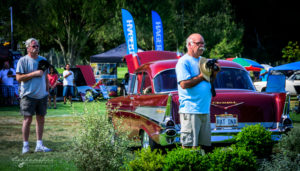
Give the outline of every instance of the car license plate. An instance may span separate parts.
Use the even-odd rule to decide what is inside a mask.
[[[236,115],[230,114],[223,114],[221,115],[215,115],[216,117],[216,127],[233,127],[238,126],[238,120]]]

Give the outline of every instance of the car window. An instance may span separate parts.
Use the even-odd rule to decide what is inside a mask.
[[[217,74],[217,78],[215,80],[214,85],[216,89],[220,88],[225,89],[242,89],[255,90],[250,77],[248,73],[246,71],[238,69],[232,68],[222,68],[220,72]],[[154,88],[156,93],[168,92],[177,90],[177,81],[175,69],[171,69],[163,71],[155,76],[154,81]]]
[[[217,77],[214,83],[215,88],[230,89],[245,89],[254,90],[254,88],[251,79],[249,75],[246,71],[238,69],[232,68],[222,68],[220,72],[217,75]]]
[[[295,80],[300,80],[300,74],[296,74],[295,77],[294,81]]]
[[[129,85],[128,86],[129,90],[127,91],[131,94],[135,92],[134,91],[136,90],[135,86],[138,84],[135,84],[136,80],[135,82],[136,78],[136,75],[132,74],[129,75],[129,80],[132,80],[130,81],[129,81]]]
[[[144,71],[143,76],[142,82],[140,90],[141,94],[151,94],[152,92],[151,81],[149,75],[145,72]]]
[[[177,90],[177,81],[175,69],[169,69],[171,70],[167,70],[163,71],[157,75],[155,76],[154,81],[154,88],[156,93],[166,92],[175,91]]]

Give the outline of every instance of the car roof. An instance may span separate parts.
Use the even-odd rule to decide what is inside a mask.
[[[178,61],[178,59],[171,59],[167,60],[162,60],[149,62],[140,66],[135,72],[136,73],[140,72],[147,71],[150,73],[151,73],[152,79],[156,75],[162,71],[175,68]],[[220,67],[233,68],[240,69],[246,71],[244,67],[234,62],[226,60],[218,60]]]

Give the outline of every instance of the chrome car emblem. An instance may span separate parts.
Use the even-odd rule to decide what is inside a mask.
[[[243,104],[244,102],[237,103],[233,102],[229,103],[225,102],[221,103],[223,102],[219,102],[216,104],[213,103],[212,105],[218,108],[226,110],[232,107],[233,107]],[[216,105],[219,104],[231,104],[233,105],[226,106]]]

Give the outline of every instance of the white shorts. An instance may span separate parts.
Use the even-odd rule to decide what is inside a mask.
[[[211,132],[210,119],[210,115],[208,114],[194,114],[180,113],[181,133],[181,137],[180,137],[182,145],[185,146],[197,146],[201,145],[210,146],[211,144]]]

